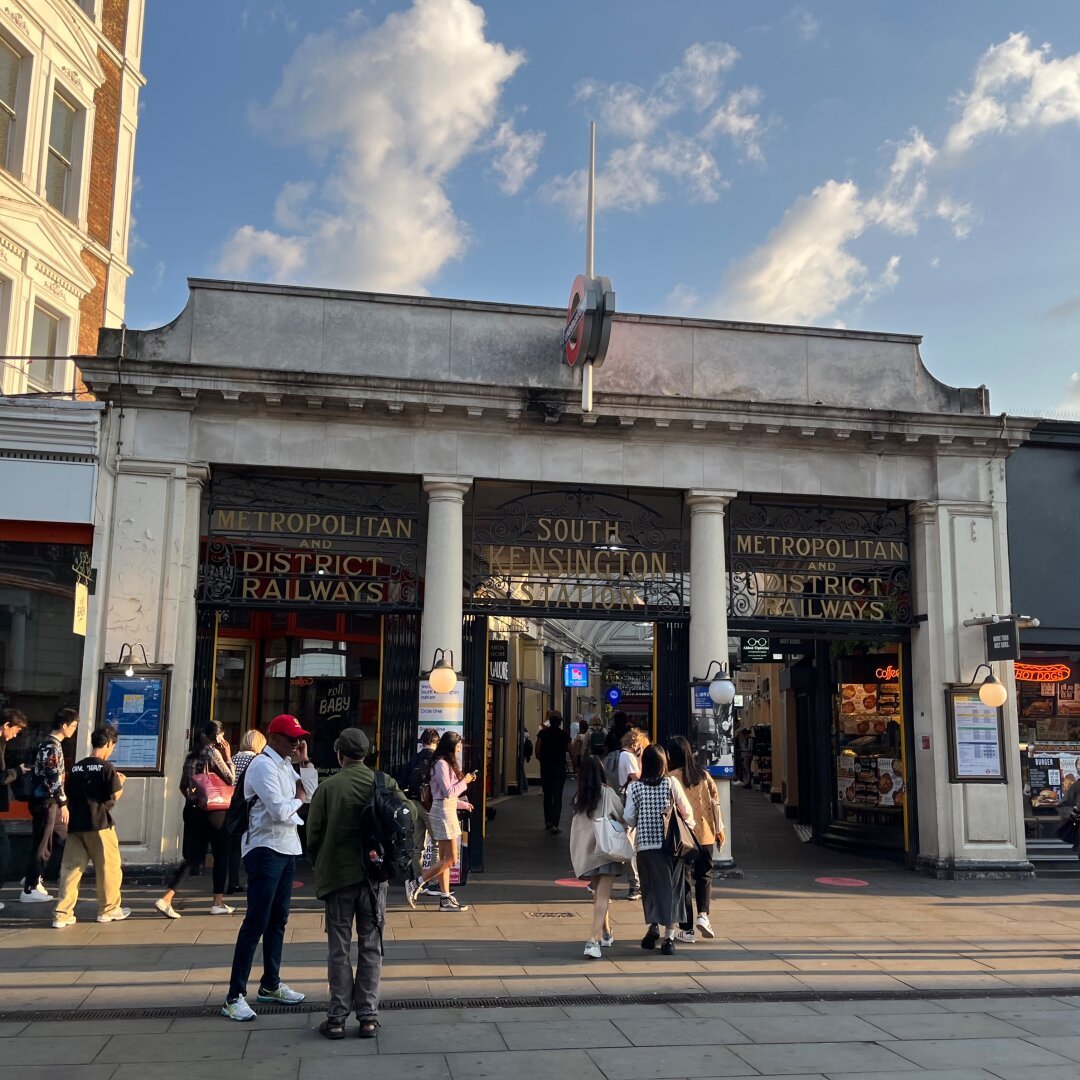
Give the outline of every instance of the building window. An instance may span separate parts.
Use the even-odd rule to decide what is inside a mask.
[[[62,213],[67,213],[70,180],[72,176],[77,108],[59,92],[54,92],[52,103],[45,194],[47,201]]]
[[[0,167],[8,171],[12,171],[16,126],[16,101],[21,61],[21,56],[4,41],[0,38]]]
[[[54,390],[57,372],[58,354],[62,325],[62,320],[40,306],[35,306],[33,317],[30,354],[33,358],[27,363],[27,389],[48,392]]]
[[[96,0],[74,0],[75,5],[79,8],[92,20],[96,20]]]

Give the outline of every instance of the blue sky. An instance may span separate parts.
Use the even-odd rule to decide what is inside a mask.
[[[189,274],[562,306],[583,260],[583,179],[589,119],[599,122],[597,271],[612,277],[620,310],[918,333],[929,369],[949,384],[990,386],[994,411],[1080,413],[1080,4],[871,0],[793,3],[764,0],[595,0],[591,3],[447,0],[236,0],[230,3],[147,4],[136,172],[134,276],[129,284],[127,318],[132,327],[160,326],[181,311]]]

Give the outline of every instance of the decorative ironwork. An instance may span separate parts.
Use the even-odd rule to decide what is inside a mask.
[[[728,506],[729,618],[744,624],[777,623],[853,624],[885,627],[910,625],[913,613],[906,508],[791,505],[736,499]]]
[[[681,618],[685,610],[683,508],[681,494],[577,487],[569,488],[477,481],[472,494],[472,536],[468,576],[471,597],[465,604],[472,611],[513,611],[539,617],[586,615],[608,619]]]
[[[353,482],[286,475],[224,472],[213,477],[198,591],[203,602],[215,606],[274,607],[282,605],[360,610],[419,610],[423,545],[420,490],[418,482]]]

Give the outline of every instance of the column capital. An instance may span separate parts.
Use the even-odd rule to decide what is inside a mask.
[[[723,514],[729,502],[737,496],[737,492],[733,491],[702,489],[688,489],[685,494],[686,503],[690,508],[692,514],[703,513],[716,513]]]
[[[474,478],[458,476],[423,476],[422,482],[424,491],[428,493],[430,500],[439,500],[461,502],[466,494],[471,490]]]
[[[921,501],[910,504],[909,511],[909,518],[913,524],[920,525],[932,523],[937,520],[942,503],[938,501]]]

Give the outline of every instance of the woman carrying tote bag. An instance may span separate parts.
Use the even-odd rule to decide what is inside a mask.
[[[665,852],[664,848],[669,816],[676,812],[692,830],[695,824],[693,811],[680,782],[668,776],[666,754],[660,746],[650,745],[643,751],[641,779],[630,782],[623,816],[628,825],[636,825],[635,844],[645,920],[649,927],[641,942],[642,949],[654,949],[660,937],[660,927],[664,926],[663,954],[673,956],[676,928],[686,917],[684,889],[684,862]]]
[[[692,943],[696,941],[693,917],[694,899],[697,906],[696,928],[704,937],[711,938],[715,936],[709,917],[711,898],[713,866],[712,852],[714,843],[724,844],[724,832],[719,810],[719,795],[714,781],[695,759],[687,738],[676,736],[668,742],[668,758],[672,776],[682,784],[695,816],[694,834],[701,847],[694,858],[686,862],[684,894],[686,913],[676,937],[678,941]]]
[[[614,944],[608,912],[615,878],[622,874],[633,850],[622,824],[623,804],[609,784],[600,758],[590,755],[582,759],[580,778],[573,802],[573,815],[570,838],[570,852],[574,871],[578,878],[590,882],[594,894],[591,936],[585,945],[584,956],[597,959],[602,957],[602,949]]]

